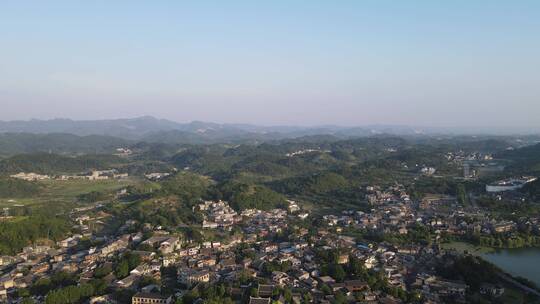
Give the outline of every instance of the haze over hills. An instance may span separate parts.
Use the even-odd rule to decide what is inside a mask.
[[[17,121],[0,122],[0,156],[7,156],[23,153],[95,154],[104,154],[116,153],[116,149],[122,147],[133,147],[139,151],[142,144],[143,150],[158,145],[167,145],[169,150],[173,151],[184,145],[233,144],[258,144],[270,142],[325,143],[358,138],[373,137],[402,137],[415,142],[441,145],[458,142],[462,145],[475,145],[486,142],[496,146],[497,151],[511,146],[518,147],[539,143],[540,137],[536,135],[504,136],[500,135],[473,135],[463,132],[432,128],[416,128],[404,126],[376,126],[354,127],[324,126],[311,127],[289,126],[261,126],[245,124],[223,124],[195,121],[188,123],[181,123],[149,116],[138,117],[139,118],[102,120],[85,120],[81,121],[66,119]]]
[[[78,121],[69,119],[38,120],[36,119],[25,121],[20,120],[16,121],[4,121],[0,122],[0,132],[25,133],[67,133],[81,136],[94,135],[107,135],[126,138],[137,138],[149,133],[166,130],[172,130],[179,127],[176,123],[151,117],[138,117],[140,118],[128,119],[102,120],[82,120]]]
[[[160,119],[150,116],[143,116],[135,118],[99,120],[79,120],[63,119],[41,120],[34,119],[26,121],[21,120],[13,121],[0,121],[0,133],[31,133],[35,134],[58,133],[66,133],[80,136],[97,135],[112,136],[130,140],[142,140],[152,142],[160,142],[167,141],[193,143],[208,143],[218,141],[254,141],[293,138],[316,135],[330,135],[342,138],[368,136],[380,134],[403,135],[417,135],[426,134],[430,135],[453,134],[533,134],[536,130],[523,130],[513,129],[499,130],[491,128],[482,129],[419,127],[392,125],[371,125],[355,127],[325,126],[304,127],[298,126],[261,126],[245,124],[224,124],[196,121],[188,123],[180,123],[164,119]]]

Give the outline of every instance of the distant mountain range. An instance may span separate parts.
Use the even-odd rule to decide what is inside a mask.
[[[18,121],[0,121],[0,133],[32,133],[36,134],[55,133],[66,133],[80,136],[99,135],[111,136],[133,140],[141,140],[153,142],[172,141],[176,142],[181,141],[201,143],[228,140],[236,141],[280,139],[316,135],[332,135],[338,137],[350,137],[367,136],[385,133],[399,135],[411,135],[424,132],[407,127],[399,126],[379,126],[356,128],[351,128],[332,126],[309,127],[273,126],[269,127],[241,124],[220,124],[196,121],[189,123],[180,123],[163,119],[159,119],[149,116],[137,117],[139,118],[104,120],[78,120],[62,119]]]
[[[0,121],[0,133],[33,133],[37,134],[50,133],[67,133],[81,136],[96,135],[104,135],[132,139],[140,138],[145,135],[154,132],[177,129],[180,126],[175,122],[149,117],[141,117],[130,119],[98,120],[83,120],[79,121],[68,119],[37,120],[21,121]]]
[[[288,142],[320,144],[365,137],[374,137],[384,139],[395,137],[405,138],[411,142],[451,146],[455,149],[472,145],[485,148],[490,151],[501,151],[511,146],[515,148],[540,143],[540,135],[507,136],[489,135],[470,135],[439,129],[424,129],[401,126],[376,126],[354,127],[325,126],[311,127],[279,126],[260,126],[244,124],[220,124],[196,121],[188,123],[178,123],[173,121],[145,116],[131,119],[90,120],[79,121],[67,119],[39,120],[0,122],[0,158],[23,153],[53,153],[70,155],[89,154],[107,154],[116,153],[117,148],[128,147],[140,152],[153,154],[158,153],[172,153],[185,145],[214,144],[251,144]]]
[[[257,142],[316,136],[325,136],[338,139],[370,136],[383,134],[405,136],[456,134],[473,134],[473,130],[467,129],[418,128],[406,126],[386,125],[380,125],[357,127],[323,126],[311,127],[285,126],[260,126],[244,124],[223,124],[195,121],[188,123],[181,123],[149,116],[137,117],[139,118],[102,120],[79,120],[63,119],[16,121],[0,121],[0,133],[59,134],[70,134],[80,136],[101,136],[114,137],[130,141],[143,141],[151,143],[208,144],[220,142],[237,143]],[[489,132],[480,130],[479,133],[489,134]],[[109,138],[99,140],[113,142]],[[48,140],[41,136],[38,141]],[[31,145],[31,136],[26,138]]]

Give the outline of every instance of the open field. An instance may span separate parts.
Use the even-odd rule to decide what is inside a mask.
[[[113,192],[130,185],[135,185],[145,183],[143,180],[132,178],[127,179],[93,181],[85,180],[78,180],[60,181],[54,180],[40,181],[39,183],[43,188],[41,192],[37,195],[32,197],[18,198],[0,198],[0,207],[7,207],[17,205],[36,205],[49,202],[68,203],[74,202],[78,195],[94,191],[105,192]]]

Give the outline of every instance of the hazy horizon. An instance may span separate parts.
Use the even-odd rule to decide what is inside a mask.
[[[386,124],[382,123],[349,125],[343,124],[315,124],[311,125],[293,124],[264,124],[237,122],[222,122],[198,120],[194,120],[180,121],[147,115],[142,116],[109,118],[99,119],[75,119],[67,117],[60,117],[45,119],[34,118],[19,120],[0,120],[0,122],[6,123],[39,121],[44,122],[51,122],[57,120],[68,120],[76,122],[96,122],[105,121],[134,120],[148,118],[163,120],[180,124],[201,123],[216,124],[234,126],[249,126],[267,128],[295,128],[308,130],[309,129],[347,129],[362,128],[366,129],[373,128],[379,131],[386,128],[390,128],[395,131],[400,131],[415,130],[421,133],[425,132],[432,135],[438,134],[443,135],[492,135],[496,136],[519,135],[540,135],[540,128],[534,127],[504,126],[464,126],[446,125],[440,126],[396,124]],[[394,133],[393,130],[390,134]]]
[[[216,2],[204,1],[136,3],[129,1],[103,1],[83,2],[61,1],[5,1],[0,7],[0,34],[3,38],[0,57],[0,121],[64,118],[79,120],[113,119],[149,115],[178,122],[203,121],[221,123],[240,123],[269,126],[350,126],[387,125],[454,128],[511,128],[540,130],[540,1],[486,1],[442,2],[422,1],[313,1],[256,3],[245,1]]]

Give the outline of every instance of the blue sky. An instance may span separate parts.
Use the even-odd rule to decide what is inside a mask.
[[[19,1],[0,1],[0,114],[0,120],[65,117],[77,119],[113,118],[149,115],[181,121],[202,120],[220,122],[303,125],[332,124],[348,125],[397,124],[436,126],[503,126],[540,127],[540,1],[534,1],[290,1]]]

